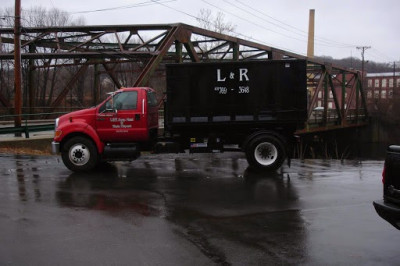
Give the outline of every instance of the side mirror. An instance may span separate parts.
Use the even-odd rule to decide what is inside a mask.
[[[106,102],[106,109],[105,107],[106,111],[113,111],[113,109],[112,105],[110,101]]]

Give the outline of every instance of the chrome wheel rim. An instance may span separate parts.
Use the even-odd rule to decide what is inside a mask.
[[[264,166],[268,166],[274,163],[277,159],[278,155],[278,151],[276,147],[271,143],[267,142],[263,142],[259,144],[258,144],[255,149],[255,158],[258,163]]]
[[[89,161],[90,157],[90,152],[88,148],[85,145],[81,144],[74,144],[70,149],[69,154],[69,158],[71,162],[75,165],[81,166],[86,164]]]

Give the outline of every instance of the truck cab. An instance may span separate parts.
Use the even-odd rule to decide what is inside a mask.
[[[108,98],[97,106],[91,108],[69,113],[60,117],[56,121],[55,136],[52,145],[53,153],[61,152],[62,158],[65,165],[73,171],[88,170],[92,168],[102,159],[113,160],[132,160],[137,158],[140,154],[140,150],[148,146],[156,140],[158,128],[158,107],[156,95],[153,89],[144,87],[136,87],[134,88],[123,88],[110,94]]]

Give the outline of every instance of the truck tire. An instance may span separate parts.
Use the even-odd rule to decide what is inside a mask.
[[[267,134],[263,134],[257,136],[250,140],[245,148],[246,157],[249,164],[252,168],[260,170],[275,170],[281,167],[286,157],[285,146],[282,140],[275,136]]]
[[[61,150],[61,155],[63,162],[69,170],[76,172],[84,171],[88,171],[94,168],[97,164],[99,156],[98,155],[97,149],[95,145],[90,139],[83,137],[77,136],[79,137],[74,137],[70,139],[66,142],[62,151]]]

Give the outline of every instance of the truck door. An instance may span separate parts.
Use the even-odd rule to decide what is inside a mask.
[[[98,110],[96,120],[97,131],[100,138],[103,142],[131,142],[139,140],[138,133],[142,132],[141,111],[138,105],[138,91],[123,91],[110,97]]]

